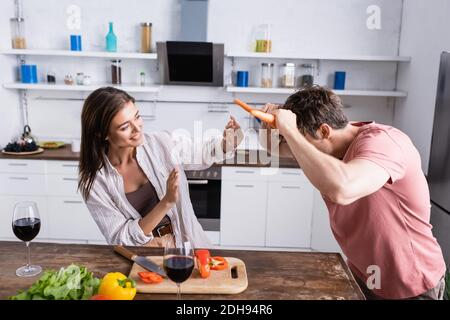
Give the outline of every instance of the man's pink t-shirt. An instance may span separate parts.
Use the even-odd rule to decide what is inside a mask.
[[[417,296],[436,286],[446,269],[441,248],[432,234],[432,227],[430,223],[430,202],[428,185],[421,169],[420,155],[406,134],[392,127],[373,123],[359,123],[360,129],[357,136],[348,149],[343,159],[346,163],[356,159],[365,159],[385,169],[390,177],[389,181],[379,190],[346,206],[337,204],[325,199],[329,212],[332,231],[348,260],[349,267],[365,283],[368,277],[374,274],[370,266],[379,266],[381,280],[380,289],[372,289],[374,294],[387,299],[402,299]]]

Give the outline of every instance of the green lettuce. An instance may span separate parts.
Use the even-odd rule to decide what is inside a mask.
[[[12,300],[87,300],[93,295],[97,294],[98,288],[101,280],[95,277],[92,272],[88,272],[86,267],[72,264],[66,268],[62,268],[58,271],[49,270],[44,272],[44,274],[26,291],[21,291],[16,295],[8,298]]]

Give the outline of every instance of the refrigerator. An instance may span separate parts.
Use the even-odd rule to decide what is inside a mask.
[[[431,210],[431,223],[433,226],[433,233],[442,248],[447,267],[450,268],[450,52],[443,52],[441,56],[434,119],[428,174],[428,180],[430,191],[432,209]]]

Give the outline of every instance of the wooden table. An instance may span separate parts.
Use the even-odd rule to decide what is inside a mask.
[[[235,295],[183,295],[183,299],[245,299],[255,300],[340,299],[364,299],[363,295],[345,263],[340,255],[335,253],[279,252],[232,250],[211,250],[212,254],[239,258],[245,262],[248,276],[248,289],[242,293]],[[128,275],[132,265],[131,262],[113,252],[112,248],[108,246],[38,243],[31,243],[32,263],[40,265],[45,269],[58,269],[73,263],[84,265],[98,277],[102,277],[108,272],[118,271]],[[20,278],[15,275],[15,270],[26,262],[26,248],[23,242],[0,242],[0,299],[5,299],[9,296],[14,295],[21,289],[28,289],[39,276],[31,278]],[[157,248],[131,247],[132,250],[142,255],[162,255],[162,249]],[[137,294],[136,299],[174,299],[175,295],[169,294]]]

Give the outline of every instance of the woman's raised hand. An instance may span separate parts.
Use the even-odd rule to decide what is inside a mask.
[[[167,180],[166,185],[167,186],[166,193],[164,197],[164,199],[167,203],[171,205],[175,205],[179,198],[179,192],[178,194],[179,184],[179,171],[178,167],[175,167],[171,172]]]

